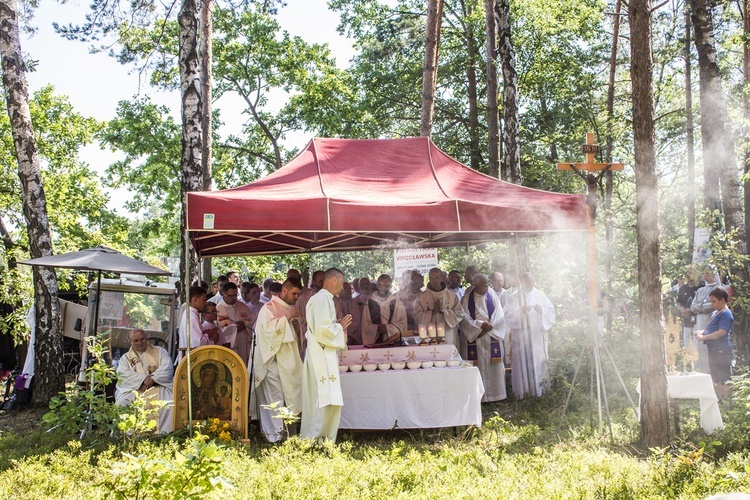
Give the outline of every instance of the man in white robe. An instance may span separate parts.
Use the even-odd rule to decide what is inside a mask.
[[[692,332],[697,332],[705,330],[711,316],[714,311],[709,299],[709,295],[711,291],[720,286],[714,268],[710,266],[706,266],[703,270],[703,274],[702,278],[705,283],[703,287],[697,289],[690,307],[691,312],[696,315],[695,324]],[[708,349],[705,343],[692,338],[692,343],[698,352],[699,358],[695,363],[695,371],[703,373],[709,373],[708,353]],[[689,347],[690,342],[686,343]]]
[[[203,313],[203,321],[201,327],[203,334],[208,336],[208,345],[224,345],[226,342],[221,327],[217,324],[218,316],[217,305],[207,301]]]
[[[362,344],[368,345],[396,340],[407,328],[406,312],[404,306],[391,291],[392,281],[390,275],[384,274],[377,279],[377,291],[369,296],[367,304],[364,308],[362,327]]]
[[[276,442],[284,437],[284,423],[278,416],[280,410],[263,407],[275,403],[289,409],[297,415],[302,411],[302,365],[297,342],[299,332],[295,331],[295,323],[299,329],[297,320],[298,314],[293,306],[302,291],[302,286],[299,281],[287,279],[282,286],[281,293],[270,300],[261,310],[256,323],[256,349],[254,355],[254,381],[257,400],[260,407],[260,415],[261,431],[270,442]]]
[[[188,292],[189,308],[186,308],[181,315],[179,326],[179,350],[175,362],[176,366],[183,357],[187,349],[187,330],[189,325],[190,337],[190,349],[209,344],[209,336],[203,332],[200,314],[205,309],[206,303],[206,291],[202,288],[198,286],[191,286]],[[189,321],[188,318],[188,309],[189,311]]]
[[[128,406],[134,402],[137,393],[152,401],[162,401],[170,403],[159,411],[158,420],[158,433],[167,433],[172,431],[173,372],[172,361],[167,351],[160,347],[150,344],[143,329],[137,328],[131,331],[129,338],[131,346],[130,350],[121,358],[117,368],[118,381],[116,385],[115,402],[117,406]]]
[[[225,275],[220,275],[217,279],[218,292],[209,299],[208,298],[207,302],[211,302],[218,305],[222,298],[222,291],[225,284],[229,282],[229,278]]]
[[[260,310],[264,304],[260,302],[261,290],[259,286],[256,283],[244,282],[241,289],[241,294],[243,301],[248,307],[257,319]],[[255,325],[250,325],[254,328],[255,328]]]
[[[307,333],[308,346],[304,361],[303,376],[303,387],[302,420],[300,436],[304,439],[327,439],[335,441],[338,429],[343,401],[340,380],[338,351],[346,349],[345,332],[351,321],[350,314],[337,321],[333,297],[341,292],[345,278],[342,272],[334,267],[325,272],[323,288],[309,300],[306,309],[308,326]]]
[[[465,292],[464,288],[461,286],[462,278],[461,272],[457,270],[453,270],[448,273],[448,288],[455,293],[460,301],[462,299]]]
[[[447,288],[442,279],[442,271],[438,268],[432,268],[428,274],[428,285],[417,297],[414,303],[414,310],[415,320],[417,324],[443,323],[445,328],[445,340],[447,344],[451,344],[459,348],[458,326],[463,316],[463,310],[459,299],[456,294]]]
[[[556,314],[553,304],[545,294],[534,287],[535,281],[531,273],[527,272],[522,275],[522,285],[517,292],[512,295],[506,313],[508,323],[512,331],[512,345],[511,349],[512,363],[511,379],[513,392],[516,398],[521,399],[527,394],[539,397],[550,385],[548,363],[548,331],[554,323]]]
[[[236,285],[232,282],[226,282],[222,291],[222,301],[217,305],[219,325],[222,329],[225,341],[228,343],[230,348],[237,353],[246,365],[249,362],[252,339],[252,326],[255,322],[255,317],[247,306],[238,300],[239,291]]]
[[[481,402],[491,402],[506,399],[505,369],[503,340],[506,334],[506,324],[503,310],[499,298],[489,286],[489,280],[485,274],[475,274],[473,278],[471,293],[464,296],[461,302],[464,312],[460,327],[468,342],[468,361],[474,361],[480,372],[483,382],[485,391]]]

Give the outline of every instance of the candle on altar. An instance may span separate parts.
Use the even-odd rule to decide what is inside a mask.
[[[437,337],[442,338],[446,337],[445,336],[445,326],[443,322],[438,322],[437,325]]]
[[[435,323],[429,323],[427,329],[428,327],[428,336],[431,338],[435,338],[436,336],[436,327]]]
[[[427,336],[427,325],[425,324],[419,324],[418,327],[419,338],[423,339],[428,337]]]

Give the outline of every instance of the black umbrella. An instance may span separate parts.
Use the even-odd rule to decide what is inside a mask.
[[[143,275],[172,275],[170,271],[163,270],[127,256],[115,250],[100,246],[83,250],[45,257],[37,258],[19,262],[24,265],[97,271],[97,280],[95,316],[93,336],[97,333],[99,309],[99,301],[102,272],[125,273]],[[85,360],[86,349],[84,342],[84,352],[81,357]]]

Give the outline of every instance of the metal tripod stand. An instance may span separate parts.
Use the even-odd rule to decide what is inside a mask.
[[[591,324],[592,317],[588,318],[590,323],[586,336],[586,340],[579,355],[574,373],[557,430],[557,434],[559,435],[583,360],[587,352],[591,365],[590,402],[593,411],[594,397],[596,393],[599,432],[603,432],[603,410],[605,414],[610,437],[610,442],[614,445],[610,411],[606,386],[603,374],[602,357],[602,349],[607,356],[622,388],[637,418],[638,410],[627,388],[611,353],[607,346],[602,341],[595,315],[594,316],[595,323]]]

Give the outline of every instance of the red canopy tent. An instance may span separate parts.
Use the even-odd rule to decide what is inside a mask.
[[[279,170],[260,180],[237,188],[212,192],[190,192],[187,201],[187,227],[194,247],[200,256],[252,255],[353,250],[365,250],[395,243],[418,247],[444,247],[498,240],[514,233],[533,233],[553,231],[584,231],[589,226],[584,196],[547,192],[507,183],[474,171],[440,151],[427,137],[371,140],[314,138],[299,155]]]

